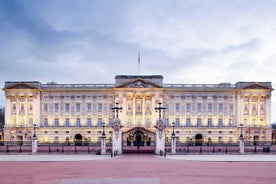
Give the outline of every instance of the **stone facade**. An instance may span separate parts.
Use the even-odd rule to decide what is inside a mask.
[[[5,117],[4,140],[11,143],[30,144],[33,131],[33,123],[39,126],[37,130],[39,144],[48,143],[78,143],[82,144],[89,143],[99,143],[102,132],[102,123],[105,122],[106,128],[106,142],[112,144],[112,125],[115,117],[112,109],[117,101],[122,108],[119,117],[122,126],[122,133],[123,145],[135,145],[135,129],[139,128],[140,141],[145,145],[154,145],[154,138],[155,127],[159,114],[155,110],[159,102],[166,108],[161,117],[166,127],[164,136],[167,143],[171,142],[172,122],[175,122],[175,130],[178,143],[204,144],[221,143],[232,143],[237,144],[240,131],[239,126],[243,123],[245,141],[271,141],[272,130],[270,125],[271,97],[272,86],[270,82],[239,82],[235,84],[226,83],[214,84],[163,84],[163,75],[139,75],[135,76],[119,75],[115,78],[115,84],[65,84],[49,83],[45,84],[35,81],[19,81],[5,82]]]

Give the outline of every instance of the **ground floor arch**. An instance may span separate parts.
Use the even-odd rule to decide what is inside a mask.
[[[122,145],[124,153],[131,152],[135,152],[138,150],[141,152],[152,152],[153,154],[154,149],[155,141],[154,143],[155,138],[155,134],[152,129],[147,129],[143,127],[134,127],[134,128],[123,131],[123,145]]]
[[[82,145],[83,141],[82,142],[83,136],[80,134],[76,134],[74,137],[75,146],[76,145]]]
[[[203,138],[202,134],[199,133],[195,135],[195,145],[198,146],[202,145],[203,143]]]

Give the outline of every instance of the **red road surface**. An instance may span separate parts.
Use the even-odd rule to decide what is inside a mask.
[[[276,184],[276,162],[205,162],[195,161],[173,160],[157,157],[150,155],[124,155],[126,156],[105,160],[83,161],[61,162],[0,162],[0,184],[7,184],[17,183],[26,184],[58,184],[61,180],[66,179],[75,178],[73,179],[84,178],[86,179],[93,178],[159,178],[162,184],[238,184]]]

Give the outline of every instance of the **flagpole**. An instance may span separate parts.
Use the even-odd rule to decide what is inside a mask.
[[[140,51],[138,54],[138,62],[139,74],[140,76]]]

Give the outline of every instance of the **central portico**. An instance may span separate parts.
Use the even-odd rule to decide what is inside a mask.
[[[142,151],[148,151],[153,150],[156,145],[156,131],[154,127],[158,118],[158,113],[153,109],[162,101],[162,93],[163,81],[163,76],[159,75],[152,75],[148,76],[142,75],[117,75],[115,78],[115,101],[119,103],[123,108],[120,114],[120,119],[124,122],[122,130],[123,135],[122,146],[124,151],[135,151],[136,149]]]

